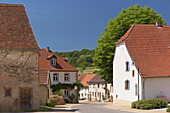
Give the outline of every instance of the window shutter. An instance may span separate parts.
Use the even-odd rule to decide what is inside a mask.
[[[126,89],[126,80],[125,82],[125,91]]]
[[[130,80],[128,80],[128,90],[130,90]]]

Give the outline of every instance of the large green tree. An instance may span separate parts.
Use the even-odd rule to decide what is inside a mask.
[[[136,5],[132,6],[127,9],[123,9],[116,18],[112,19],[110,19],[108,24],[107,28],[104,29],[103,36],[102,35],[98,41],[98,47],[96,47],[94,62],[95,62],[95,66],[100,69],[99,73],[102,75],[104,75],[104,80],[109,83],[112,83],[113,79],[113,61],[115,46],[116,42],[122,37],[133,24],[154,24],[157,22],[155,21],[160,21],[163,25],[166,24],[165,21],[160,14],[159,14],[151,8],[146,6],[144,8],[139,6],[137,3]]]

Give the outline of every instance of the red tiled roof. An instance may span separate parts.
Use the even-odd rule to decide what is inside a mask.
[[[40,49],[35,38],[32,28],[27,15],[24,5],[12,4],[0,4],[0,48],[12,48],[29,49]]]
[[[102,79],[103,75],[101,76],[100,76],[96,74],[88,83],[105,83],[104,79]]]
[[[46,51],[46,49],[41,49],[40,53],[39,62],[39,69],[42,70],[50,70],[65,71],[74,71],[78,72],[79,71],[67,62],[62,59],[57,55],[51,51],[49,52]],[[51,65],[47,58],[50,56],[53,56],[54,55],[57,57],[56,60],[57,58],[56,62],[56,66],[51,66]]]
[[[81,80],[87,75],[80,75],[79,77],[78,75],[78,80],[82,81]]]
[[[69,59],[66,57],[59,57],[62,59],[66,61]]]
[[[40,85],[46,85],[47,83],[48,74],[48,70],[39,70],[39,75]]]
[[[88,82],[96,75],[98,74],[85,74],[87,75],[82,75],[85,76],[81,79],[80,83],[82,83],[85,87],[89,86],[87,82]]]
[[[133,30],[130,32],[125,34],[126,36],[122,37],[123,39],[120,40],[124,40],[127,47],[129,53],[132,59],[133,58],[137,68],[137,66],[139,61],[139,71],[143,77],[165,77],[170,76],[170,47],[169,49],[170,41],[170,26],[167,26],[163,25],[162,28],[159,28],[155,25],[134,25],[129,29]],[[125,40],[125,38],[127,35],[128,37]],[[117,42],[120,43],[121,41]]]

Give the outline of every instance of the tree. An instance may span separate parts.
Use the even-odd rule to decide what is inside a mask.
[[[103,79],[107,82],[110,83],[112,83],[113,79],[113,61],[115,46],[116,42],[122,37],[133,24],[155,24],[157,20],[158,21],[159,21],[164,25],[166,24],[165,21],[160,14],[159,14],[151,8],[146,6],[144,8],[139,6],[137,3],[136,5],[132,6],[127,9],[123,9],[121,13],[115,18],[114,19],[110,19],[108,24],[107,28],[104,29],[103,36],[100,37],[100,40],[96,40],[98,41],[98,47],[96,47],[95,56],[94,58],[95,66],[100,69],[99,72],[102,75],[104,75]]]

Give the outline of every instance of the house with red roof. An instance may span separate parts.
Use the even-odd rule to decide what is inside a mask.
[[[170,32],[170,26],[165,25],[161,25],[161,23],[157,22],[156,25],[132,25],[132,26],[127,32],[116,44],[115,54],[113,64],[113,81],[114,95],[113,93],[114,102],[121,100],[123,100],[129,102],[145,99],[153,98],[157,98],[161,97],[166,98],[170,101],[170,92],[169,88],[170,84]]]
[[[80,94],[79,99],[89,99],[89,86],[88,82],[96,75],[98,74],[84,74],[86,75],[81,75],[78,77],[78,81],[79,79],[81,84],[82,83],[84,86],[84,87],[80,89],[79,94]]]
[[[54,95],[54,94],[50,88],[52,84],[53,85],[60,83],[63,84],[72,84],[77,83],[78,77],[78,70],[71,65],[66,61],[69,60],[65,57],[60,57],[51,51],[49,47],[45,48],[47,49],[41,49],[40,53],[39,62],[39,67],[40,89],[40,101],[41,105],[47,105],[45,104],[49,102],[49,99],[50,95]],[[64,98],[65,100],[70,101],[69,98],[70,95],[73,94],[76,96],[76,100],[75,98],[74,102],[77,102],[78,98],[77,93],[77,89],[69,90],[71,89],[63,89],[59,92],[61,92],[65,95]]]
[[[0,79],[0,110],[4,110],[8,111],[12,110],[22,110],[39,109],[40,105],[39,100],[39,62],[38,64],[39,58],[39,53],[40,49],[35,37],[25,9],[25,6],[21,4],[0,4]]]
[[[81,83],[85,86],[79,91],[80,97],[80,99],[88,99],[90,101],[99,101],[107,99],[110,99],[112,95],[112,88],[111,84],[107,84],[104,80],[104,79],[101,78],[104,76],[100,76],[97,74],[88,74],[84,75],[80,75],[79,77],[80,83]]]

